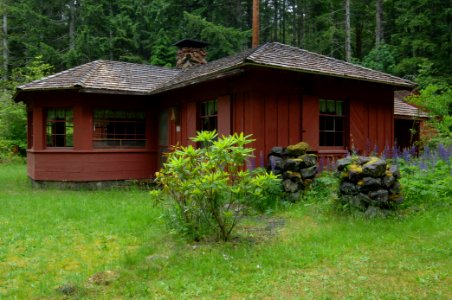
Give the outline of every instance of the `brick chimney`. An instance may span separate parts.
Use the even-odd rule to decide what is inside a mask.
[[[185,39],[173,44],[179,48],[176,58],[177,58],[176,67],[180,69],[185,69],[201,64],[206,64],[207,62],[205,58],[207,54],[207,52],[204,48],[209,44],[204,42],[189,39]]]

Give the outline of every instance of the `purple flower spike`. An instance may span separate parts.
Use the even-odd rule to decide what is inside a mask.
[[[442,160],[446,162],[448,162],[451,155],[451,153],[447,150],[451,150],[450,149],[446,149],[443,144],[440,144],[438,147],[438,152],[441,159]]]
[[[262,150],[259,152],[259,167],[264,167],[264,154]]]

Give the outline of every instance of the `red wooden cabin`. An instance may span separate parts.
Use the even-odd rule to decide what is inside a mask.
[[[261,165],[273,146],[286,146],[302,140],[308,142],[314,151],[323,156],[342,156],[352,147],[362,151],[373,144],[381,149],[394,144],[394,90],[414,88],[414,82],[279,43],[268,43],[233,56],[184,69],[170,69],[153,66],[110,61],[96,61],[20,86],[15,99],[27,104],[29,137],[28,162],[28,174],[34,181],[74,181],[78,182],[139,179],[151,178],[159,167],[162,153],[175,144],[187,145],[196,131],[217,129],[220,134],[239,132],[253,134],[256,164]],[[177,59],[185,64],[190,57],[185,50],[186,59]]]

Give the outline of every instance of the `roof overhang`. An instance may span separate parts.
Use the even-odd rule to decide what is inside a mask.
[[[319,75],[340,78],[369,82],[382,84],[395,87],[393,88],[401,88],[405,89],[410,90],[414,89],[417,85],[413,83],[399,84],[394,83],[390,83],[386,81],[376,80],[355,76],[351,76],[345,73],[341,74],[335,74],[306,69],[293,68],[281,66],[270,64],[257,63],[247,60],[244,65],[250,66],[263,67],[282,70],[291,71],[301,73]]]

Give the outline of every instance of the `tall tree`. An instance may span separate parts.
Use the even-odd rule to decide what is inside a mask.
[[[2,33],[3,61],[3,80],[7,80],[8,78],[8,70],[9,61],[8,40],[8,27],[7,23],[8,19],[7,10],[5,4],[4,5],[3,9],[2,26]]]
[[[379,47],[380,45],[383,41],[383,0],[376,0],[376,18],[375,37],[375,47]]]
[[[75,31],[76,13],[76,9],[77,1],[75,0],[69,0],[69,12],[70,10],[69,19],[69,50],[74,50],[75,48]]]
[[[350,62],[351,60],[351,35],[350,16],[350,0],[345,0],[345,53],[346,61]]]

